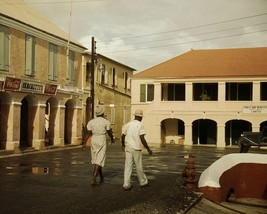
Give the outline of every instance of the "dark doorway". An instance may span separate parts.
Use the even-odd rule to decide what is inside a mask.
[[[226,127],[225,134],[226,145],[237,145],[237,141],[240,136],[241,136],[242,132],[247,131],[252,131],[251,123],[247,121],[243,120],[231,120],[226,123]]]
[[[24,98],[21,103],[22,103],[21,108],[21,113],[20,130],[20,148],[22,149],[28,147],[29,147],[28,142],[28,102],[26,98]]]
[[[217,137],[217,124],[215,121],[207,119],[201,119],[193,122],[193,144],[204,144],[202,145],[211,144],[216,145]]]

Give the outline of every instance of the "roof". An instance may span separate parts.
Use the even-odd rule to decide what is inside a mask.
[[[0,0],[0,19],[1,17],[2,16],[10,18],[8,19],[13,19],[19,22],[32,27],[46,33],[56,37],[58,37],[64,40],[68,41],[69,37],[67,33],[62,30],[56,25],[50,21],[49,20],[48,18],[44,16],[39,12],[31,7],[30,5],[26,3],[22,0]],[[72,38],[71,37],[70,42],[83,48],[87,49],[84,47],[78,42],[74,39]]]
[[[105,56],[101,54],[97,54],[97,55],[100,59],[101,57],[113,62],[114,63],[124,67],[130,70],[135,71],[137,70],[133,68],[119,62]]]
[[[147,78],[151,79],[174,78],[194,78],[217,77],[260,77],[267,76],[267,47],[262,47],[258,48],[249,48],[227,49],[199,50],[192,50],[148,69],[134,75],[133,78]]]

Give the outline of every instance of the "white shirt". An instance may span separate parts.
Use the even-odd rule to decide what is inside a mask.
[[[133,120],[124,125],[122,129],[122,134],[126,135],[125,136],[125,146],[129,146],[134,149],[137,150],[142,150],[142,143],[140,137],[140,135],[145,135],[146,133],[144,127],[144,126],[140,121],[136,120]]]

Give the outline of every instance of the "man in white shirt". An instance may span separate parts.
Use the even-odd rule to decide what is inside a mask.
[[[136,110],[134,116],[135,116],[134,120],[131,121],[126,124],[122,129],[122,134],[121,138],[122,148],[124,152],[125,150],[125,161],[124,178],[124,182],[123,186],[124,190],[130,190],[131,188],[131,176],[132,172],[133,164],[135,164],[136,170],[138,176],[139,182],[141,187],[148,185],[148,180],[143,170],[142,159],[142,144],[147,150],[149,155],[152,155],[152,152],[149,147],[146,141],[145,136],[146,132],[142,123],[141,123],[143,116],[143,111],[141,110]]]

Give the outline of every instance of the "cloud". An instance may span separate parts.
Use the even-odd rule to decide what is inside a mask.
[[[99,53],[132,67],[140,71],[160,63],[192,49],[200,49],[215,48],[267,46],[266,35],[267,24],[257,25],[267,20],[267,0],[200,0],[118,0],[73,0],[72,6],[71,27],[71,36],[80,42],[90,50],[91,44],[91,37],[95,37]],[[68,32],[70,25],[69,21],[71,5],[69,0],[50,0],[49,2],[44,0],[25,0],[32,3],[37,2],[32,5],[49,18],[49,19]],[[41,1],[46,4],[40,4]]]

